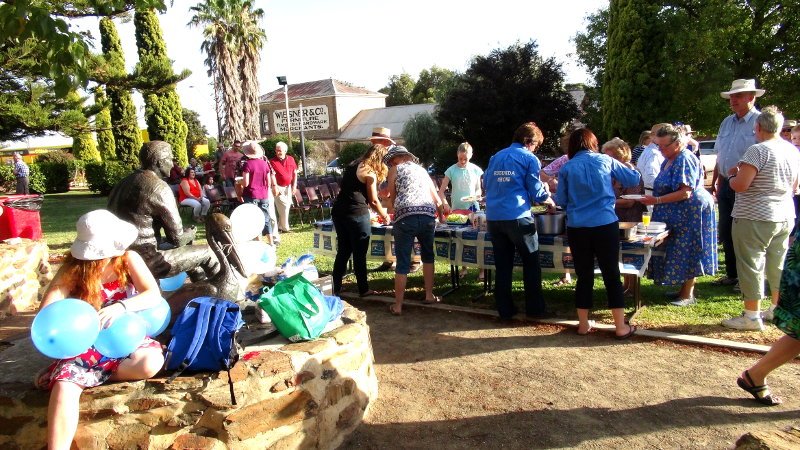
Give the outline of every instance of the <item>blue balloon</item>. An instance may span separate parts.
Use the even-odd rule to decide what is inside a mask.
[[[160,334],[166,329],[171,319],[171,310],[169,305],[166,300],[162,298],[160,303],[154,307],[136,312],[136,313],[146,324],[146,335],[152,337],[158,336]]]
[[[162,291],[174,291],[181,287],[184,283],[188,275],[184,272],[182,272],[172,277],[164,278],[159,280],[159,284]]]
[[[31,328],[31,335],[34,346],[42,353],[50,358],[61,359],[71,358],[81,354],[91,347],[98,335],[100,326],[99,318],[96,310],[89,304],[83,300],[68,298],[53,303],[44,308],[35,316]]]
[[[94,344],[95,349],[103,355],[112,358],[120,358],[128,356],[136,350],[145,338],[147,326],[143,320],[137,315],[133,313],[126,313],[121,316],[117,317],[108,328],[101,329]]]

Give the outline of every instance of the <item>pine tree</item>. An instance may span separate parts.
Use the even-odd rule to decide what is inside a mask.
[[[95,117],[95,124],[97,140],[97,144],[100,156],[103,161],[107,161],[116,159],[114,136],[111,127],[111,118],[109,108],[107,104],[108,100],[105,94],[105,90],[99,85],[95,91],[95,104],[101,108]]]
[[[117,158],[126,165],[130,167],[139,167],[139,162],[138,154],[142,144],[141,134],[139,130],[135,106],[130,91],[123,87],[108,85],[108,94],[110,101],[110,114]],[[110,75],[119,79],[126,78],[125,62],[120,40],[115,26],[111,18],[105,17],[100,20],[101,46],[107,62]]]
[[[664,38],[669,32],[659,20],[660,2],[648,0],[611,0],[609,8],[609,18],[606,63],[604,74],[602,98],[602,111],[605,135],[609,138],[617,136],[634,143],[642,130],[650,128],[654,122],[668,120],[667,114],[671,101],[667,93],[672,90],[666,89],[664,75],[669,58],[664,53]]]
[[[145,118],[151,140],[162,140],[168,142],[172,147],[174,157],[178,159],[180,164],[184,166],[188,163],[186,146],[187,126],[183,119],[181,103],[174,84],[159,88],[159,81],[177,79],[172,70],[172,62],[167,58],[166,48],[158,18],[153,10],[144,10],[135,12],[134,20],[139,58],[139,63],[136,70],[137,76],[145,78],[145,82],[155,88],[145,90],[144,94],[145,104]]]
[[[85,161],[99,161],[100,157],[95,141],[92,135],[88,119],[81,110],[74,110],[74,115],[76,119],[73,126],[63,131],[73,138],[72,151],[74,158]],[[82,105],[85,100],[74,90],[68,93],[66,98],[68,102],[77,106]]]

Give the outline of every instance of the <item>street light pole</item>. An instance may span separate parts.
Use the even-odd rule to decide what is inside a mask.
[[[291,127],[289,109],[288,84],[286,76],[278,76],[277,78],[279,85],[282,85],[284,89],[284,93],[286,116],[287,129],[288,137],[288,141],[287,145],[289,150],[293,149],[292,148]]]

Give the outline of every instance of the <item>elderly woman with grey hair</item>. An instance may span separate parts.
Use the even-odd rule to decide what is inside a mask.
[[[798,184],[798,166],[800,158],[795,147],[779,136],[784,117],[775,106],[764,107],[755,125],[756,144],[749,147],[737,165],[731,168],[727,175],[730,188],[736,192],[736,200],[732,213],[733,218],[732,235],[736,259],[736,266],[744,304],[743,315],[722,321],[722,325],[731,328],[745,330],[762,330],[763,326],[760,301],[763,297],[764,276],[766,275],[771,292],[772,304],[764,313],[764,319],[773,320],[773,311],[778,302],[780,282],[784,261],[788,248],[788,238],[794,223],[795,215],[793,196]]]
[[[667,123],[656,132],[654,140],[664,158],[660,172],[654,181],[653,195],[647,195],[640,201],[646,205],[654,205],[652,220],[666,223],[669,232],[664,258],[653,258],[651,267],[655,284],[680,285],[680,290],[667,296],[677,299],[671,303],[676,306],[695,305],[694,288],[696,276],[715,274],[718,266],[716,225],[713,199],[703,186],[702,165],[697,157],[686,148],[680,130]]]

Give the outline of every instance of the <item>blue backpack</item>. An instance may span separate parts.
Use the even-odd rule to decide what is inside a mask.
[[[228,375],[232,404],[236,405],[232,382],[229,371],[239,359],[238,345],[236,341],[237,332],[244,324],[239,306],[227,300],[210,297],[199,297],[190,301],[178,317],[172,329],[172,337],[168,346],[166,360],[166,369],[173,372],[167,382],[171,382],[184,371],[228,371]]]

